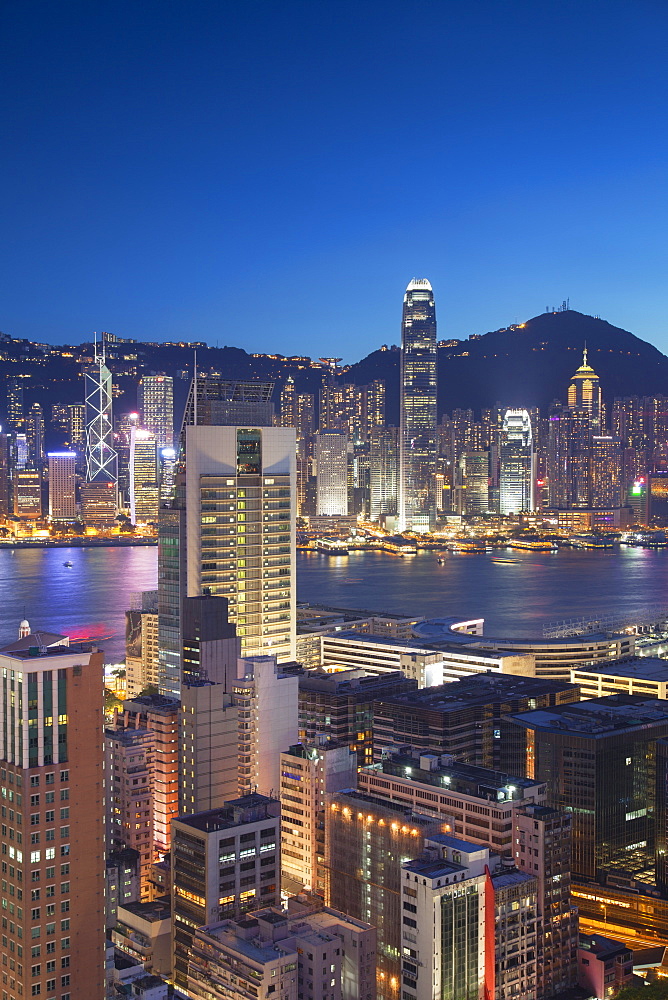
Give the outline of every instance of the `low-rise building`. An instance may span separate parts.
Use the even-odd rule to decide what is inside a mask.
[[[229,921],[200,928],[195,935],[188,977],[188,990],[193,997],[220,1000],[231,996],[260,1000],[372,1000],[375,992],[375,930],[370,924],[355,920],[330,908],[303,906],[292,912],[271,908],[255,911],[239,922]]]
[[[633,976],[633,952],[624,944],[598,934],[580,934],[578,953],[578,984],[597,1000],[608,1000],[616,994],[622,986],[630,982]]]

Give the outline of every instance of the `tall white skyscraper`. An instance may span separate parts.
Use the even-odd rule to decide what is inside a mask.
[[[270,426],[270,385],[198,379],[191,392],[182,433],[175,490],[171,508],[160,510],[158,603],[160,638],[160,693],[179,695],[181,680],[181,619],[183,598],[206,594],[226,596],[229,604],[229,620],[237,626],[242,656],[274,654],[280,662],[295,659],[295,598],[296,449],[294,428]],[[245,418],[243,423],[226,424],[224,419],[230,415]],[[259,416],[266,424],[254,421]]]
[[[404,298],[402,325],[400,404],[400,437],[399,529],[426,532],[434,528],[436,513],[437,407],[437,356],[435,303],[432,289],[428,280],[415,278],[408,284]]]
[[[316,491],[316,515],[348,515],[348,435],[340,431],[320,431],[315,436],[315,453],[317,474]]]
[[[504,414],[501,431],[499,452],[500,460],[500,514],[505,515],[534,509],[535,456],[531,423],[529,413],[524,409],[507,409]]]

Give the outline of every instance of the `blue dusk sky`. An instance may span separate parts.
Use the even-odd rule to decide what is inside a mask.
[[[0,67],[3,149],[0,157],[2,245],[0,329],[11,335],[55,343],[79,343],[97,329],[146,340],[188,339],[283,354],[340,355],[352,362],[382,344],[398,342],[403,291],[412,276],[429,277],[435,290],[440,338],[462,337],[524,320],[570,297],[571,307],[629,329],[668,353],[666,314],[668,206],[666,121],[668,25],[667,0],[402,0],[238,0],[4,0],[0,12],[3,47]]]

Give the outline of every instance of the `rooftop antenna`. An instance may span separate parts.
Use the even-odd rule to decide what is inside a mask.
[[[587,353],[588,355],[586,341],[584,342],[583,359],[583,366],[587,366]]]

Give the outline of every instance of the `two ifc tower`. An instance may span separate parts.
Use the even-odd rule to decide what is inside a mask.
[[[400,465],[398,514],[400,531],[408,530],[423,533],[433,530],[436,519],[436,498],[435,491],[437,456],[437,351],[435,301],[432,288],[428,279],[414,278],[408,285],[404,297],[402,321],[400,394]]]

